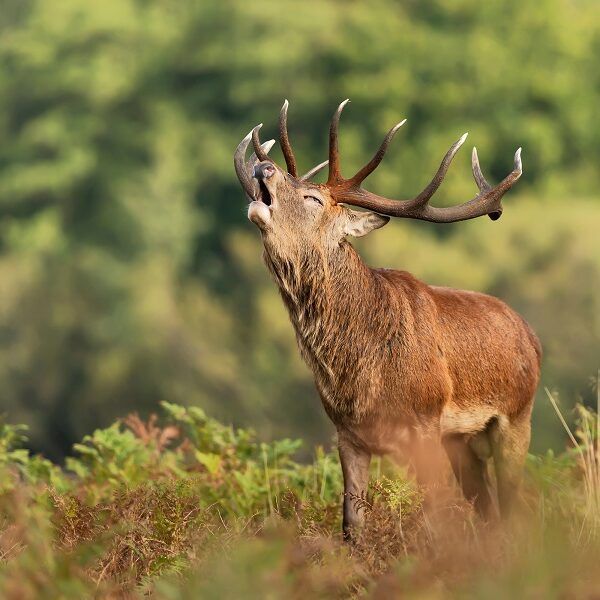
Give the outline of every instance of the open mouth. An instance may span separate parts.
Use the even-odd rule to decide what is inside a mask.
[[[272,198],[270,193],[268,189],[263,180],[259,180],[259,189],[260,191],[257,200],[262,202],[268,206],[272,206]]]

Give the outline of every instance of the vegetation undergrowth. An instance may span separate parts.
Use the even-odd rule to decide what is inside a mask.
[[[369,497],[363,501],[368,518],[352,544],[344,544],[340,532],[342,478],[336,454],[317,447],[312,464],[302,464],[293,459],[302,442],[286,439],[261,444],[250,430],[228,428],[198,409],[163,403],[164,418],[144,421],[134,414],[83,439],[63,468],[24,450],[25,427],[0,424],[0,596],[4,598],[220,598],[373,597],[587,597],[599,589],[600,579],[595,563],[600,551],[598,415],[580,405],[576,431],[569,431],[571,447],[559,455],[529,456],[521,509],[508,523],[483,523],[456,493],[450,479],[441,500],[431,505],[407,472],[375,459]]]

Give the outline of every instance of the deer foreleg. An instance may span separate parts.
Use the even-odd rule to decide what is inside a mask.
[[[343,520],[343,533],[346,540],[351,539],[352,529],[360,527],[364,519],[364,507],[363,502],[366,498],[369,476],[369,469],[371,454],[367,451],[358,447],[340,433],[338,446],[344,481]]]

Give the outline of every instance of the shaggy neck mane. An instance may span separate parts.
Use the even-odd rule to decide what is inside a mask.
[[[389,285],[379,272],[368,267],[349,243],[345,242],[339,246],[327,252],[314,248],[293,258],[280,256],[265,245],[264,259],[277,284],[295,330],[298,344],[303,358],[314,371],[319,389],[326,396],[326,388],[339,388],[338,381],[344,381],[350,385],[362,367],[373,369],[373,364],[385,349],[387,341],[396,335],[399,327],[398,311],[377,311],[377,306],[394,304],[399,301],[395,294],[391,294]],[[330,398],[330,404],[339,406],[345,400]],[[395,320],[390,317],[393,312],[396,316]]]
[[[264,255],[265,261],[276,282],[294,325],[302,329],[314,327],[330,331],[330,327],[338,328],[344,315],[351,311],[355,314],[368,302],[366,291],[373,283],[373,273],[363,262],[349,243],[345,242],[336,249],[328,252],[315,248],[295,256],[280,256],[266,247]]]

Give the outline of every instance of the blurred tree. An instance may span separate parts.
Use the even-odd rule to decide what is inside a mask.
[[[371,188],[399,198],[421,188],[451,142],[469,128],[487,174],[496,180],[505,174],[516,146],[524,145],[525,175],[517,191],[533,198],[526,203],[513,192],[502,221],[446,227],[410,223],[394,224],[363,246],[374,263],[406,268],[431,281],[494,292],[521,309],[539,331],[546,349],[545,381],[569,395],[590,393],[585,384],[598,366],[600,252],[598,248],[600,129],[596,125],[600,12],[595,0],[453,1],[358,2],[267,0],[247,4],[239,0],[165,1],[3,0],[0,16],[0,407],[14,421],[29,422],[35,447],[57,457],[85,433],[132,409],[152,411],[159,400],[202,405],[221,419],[259,426],[263,433],[325,439],[330,433],[308,375],[297,355],[290,326],[260,260],[260,243],[245,219],[244,202],[231,168],[232,152],[240,138],[259,120],[273,134],[281,99],[289,97],[291,135],[302,165],[311,165],[324,155],[328,117],[341,98],[352,97],[341,130],[345,169],[348,173],[369,155],[389,125],[406,116],[409,120],[384,165],[372,176]],[[473,192],[466,153],[457,161],[438,202],[460,202]]]

